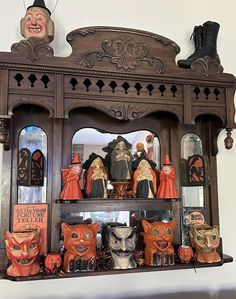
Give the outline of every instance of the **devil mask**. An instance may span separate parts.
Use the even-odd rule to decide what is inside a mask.
[[[6,242],[5,240],[6,246],[7,256],[11,263],[11,264],[7,270],[7,274],[11,276],[29,276],[40,272],[40,267],[37,258],[39,256],[41,247],[42,239],[41,230],[39,229],[37,230],[33,230],[14,232],[10,233],[9,230],[6,234]]]

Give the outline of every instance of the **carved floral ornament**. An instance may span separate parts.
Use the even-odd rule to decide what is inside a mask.
[[[85,66],[91,68],[93,67],[95,62],[92,59],[92,55],[95,54],[98,61],[102,61],[104,57],[110,58],[111,63],[116,64],[117,68],[120,69],[122,68],[126,71],[130,69],[133,70],[138,66],[142,65],[142,62],[146,62],[155,69],[156,73],[165,73],[166,69],[164,62],[160,58],[156,57],[152,57],[148,56],[149,52],[149,48],[147,44],[143,43],[139,43],[129,36],[124,34],[119,38],[112,40],[104,40],[101,44],[102,51],[88,51],[77,63]]]

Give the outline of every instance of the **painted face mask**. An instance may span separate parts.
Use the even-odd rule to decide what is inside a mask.
[[[177,223],[173,220],[166,223],[161,221],[157,221],[150,223],[146,220],[142,220],[142,224],[144,229],[144,242],[146,246],[145,249],[145,264],[152,266],[168,266],[174,264],[174,249],[172,244],[174,237],[174,229]]]
[[[50,17],[50,16],[47,10],[43,8],[39,7],[32,7],[27,10],[25,17],[21,19],[21,32],[22,36],[28,39],[32,37],[36,38],[45,42],[48,43],[52,41],[54,36],[54,24]]]
[[[99,224],[97,223],[86,225],[88,224],[80,224],[72,226],[62,222],[61,226],[64,237],[64,244],[66,251],[64,258],[64,270],[67,272],[90,271],[94,270],[96,265],[95,260],[96,262],[96,235],[99,229]]]
[[[136,244],[136,231],[134,228],[130,227],[125,227],[121,226],[119,227],[113,227],[109,229],[108,238],[108,243],[112,258],[113,264],[113,268],[116,269],[124,269],[135,268],[137,265],[135,261],[133,256]]]
[[[22,231],[16,232],[12,232],[12,233],[8,231],[6,234],[6,242],[5,240],[6,245],[7,257],[12,263],[7,270],[7,274],[11,276],[29,276],[40,272],[40,267],[37,258],[40,253],[42,240],[41,233],[40,229],[36,230]]]
[[[192,245],[196,250],[195,254],[195,258],[198,262],[205,263],[212,263],[221,261],[221,257],[220,256],[217,252],[216,250],[218,247],[220,243],[220,239],[219,228],[218,226],[210,226],[206,224],[197,224],[193,225],[189,225],[189,232],[190,240]]]

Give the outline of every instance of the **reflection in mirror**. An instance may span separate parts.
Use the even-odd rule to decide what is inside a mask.
[[[28,149],[31,155],[37,150],[41,151],[44,157],[44,165],[43,170],[44,168],[43,181],[42,186],[31,186],[33,185],[25,186],[18,186],[18,203],[46,203],[46,184],[47,176],[46,178],[47,168],[47,137],[45,132],[40,128],[36,126],[27,126],[20,132],[19,139],[19,151],[24,148]]]
[[[156,168],[159,168],[160,162],[160,145],[158,137],[149,131],[144,130],[132,132],[127,134],[113,134],[105,132],[102,132],[92,128],[86,128],[78,130],[74,135],[72,142],[72,155],[79,153],[81,162],[84,163],[84,171],[83,178],[81,181],[81,186],[82,190],[86,189],[86,197],[93,198],[104,198],[111,197],[117,198],[117,193],[115,190],[113,193],[108,191],[107,196],[96,196],[95,191],[88,193],[87,191],[91,185],[89,179],[91,178],[91,174],[88,170],[93,160],[91,156],[92,152],[94,157],[99,156],[105,160],[106,165],[108,172],[108,178],[107,189],[111,190],[116,187],[121,188],[118,182],[124,182],[122,186],[125,185],[125,179],[115,180],[115,174],[122,176],[123,174],[127,175],[128,171],[124,171],[121,175],[121,168],[112,166],[112,161],[118,161],[119,165],[125,165],[131,167],[127,161],[133,161],[130,159],[137,159],[143,152],[147,158],[148,158],[156,163]],[[126,148],[126,143],[124,152],[126,151],[125,157],[129,156],[125,164],[121,164],[123,159],[112,160],[112,154],[110,153],[110,160],[107,160],[109,149],[107,145],[113,143],[118,145],[117,140],[126,140],[131,148]],[[127,181],[131,181],[132,172],[130,177],[125,177]],[[120,171],[114,171],[114,169],[118,170]],[[101,181],[102,179],[104,176],[101,176]],[[112,179],[112,185],[111,182],[111,177]]]
[[[182,137],[181,144],[181,149],[182,181],[182,194],[183,206],[188,207],[203,207],[204,205],[204,199],[203,186],[185,186],[189,184],[187,184],[187,175],[188,177],[187,168],[187,162],[189,157],[196,154],[201,155],[202,155],[202,143],[201,139],[197,134],[193,133],[188,133]]]

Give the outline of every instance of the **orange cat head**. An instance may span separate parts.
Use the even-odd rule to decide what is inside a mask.
[[[158,221],[151,223],[143,219],[142,223],[144,230],[144,241],[146,245],[152,248],[157,252],[162,253],[166,253],[172,246],[173,239],[174,235],[173,236],[174,229],[176,225],[176,221],[173,220],[166,223],[162,222],[163,221]]]
[[[99,229],[99,225],[100,224],[96,223],[90,225],[84,224],[70,225],[62,222],[61,226],[64,237],[64,245],[67,250],[67,251],[76,256],[85,257],[85,258],[88,256],[96,250],[96,235]]]

